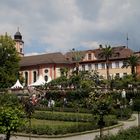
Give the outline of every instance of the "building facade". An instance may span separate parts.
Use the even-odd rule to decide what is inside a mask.
[[[46,82],[48,80],[48,78],[55,79],[61,76],[60,68],[67,67],[69,70],[69,74],[73,71],[76,66],[76,65],[78,61],[78,66],[80,71],[88,71],[92,72],[97,71],[101,77],[106,78],[107,78],[106,69],[106,64],[105,58],[100,57],[101,52],[100,48],[92,50],[79,51],[77,55],[77,56],[72,52],[68,52],[65,54],[60,53],[60,52],[37,55],[29,56],[24,56],[23,50],[24,42],[23,42],[21,33],[19,31],[14,35],[14,39],[16,43],[15,47],[21,57],[20,66],[20,72],[24,78],[25,82],[26,87],[27,86],[35,82],[41,74]],[[131,70],[130,67],[126,68],[122,68],[124,62],[128,57],[134,53],[132,50],[124,46],[120,46],[116,47],[113,47],[113,54],[111,58],[109,60],[109,70],[110,78],[119,77],[123,77],[123,76],[131,74]],[[136,71],[140,73],[140,68],[138,67]],[[78,59],[76,61],[74,57]]]
[[[101,51],[100,47],[99,49],[90,50],[82,51],[81,54],[82,58],[79,62],[79,70],[82,71],[91,71],[91,72],[96,71],[100,74],[99,75],[103,77],[103,78],[107,78],[106,67],[106,63],[105,58],[100,57]],[[120,46],[116,47],[112,47],[113,51],[112,57],[109,60],[109,70],[110,78],[119,77],[123,77],[123,76],[131,74],[131,70],[130,67],[126,68],[122,68],[124,61],[125,60],[131,55],[133,54],[133,51],[130,49],[124,46]],[[67,58],[71,60],[72,60],[73,54],[74,53],[68,52],[66,55]]]
[[[38,55],[32,56],[28,56],[22,57],[21,61],[20,62],[20,72],[24,78],[25,80],[25,85],[29,85],[35,82],[41,74],[43,76],[45,81],[46,81],[47,83],[48,79],[52,79],[52,80],[57,78],[60,77],[61,74],[60,71],[61,68],[66,67],[69,69],[73,68],[72,67],[72,64],[67,60],[66,59],[64,55],[58,52],[59,53],[53,53]]]

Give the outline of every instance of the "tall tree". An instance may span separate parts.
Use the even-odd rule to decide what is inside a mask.
[[[6,88],[11,86],[16,80],[18,75],[19,65],[19,60],[20,60],[17,52],[15,47],[15,43],[11,37],[6,34],[4,35],[0,35],[0,88]]]
[[[107,80],[109,80],[109,60],[113,53],[113,50],[111,46],[109,45],[108,47],[106,44],[104,48],[101,44],[100,46],[101,52],[100,54],[101,58],[105,58],[106,64],[106,70],[107,76]]]
[[[122,67],[122,68],[126,68],[131,67],[131,73],[135,78],[136,74],[136,67],[140,62],[140,57],[136,55],[130,55],[130,57],[128,57],[128,59],[124,61],[124,63]]]

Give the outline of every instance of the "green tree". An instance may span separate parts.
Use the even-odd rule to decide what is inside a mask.
[[[17,52],[14,46],[15,46],[15,42],[13,41],[11,37],[6,34],[5,35],[1,35],[0,38],[0,88],[6,88],[12,86],[16,80],[18,75],[19,67],[19,60],[20,60]]]
[[[6,134],[6,140],[9,140],[12,132],[17,132],[17,131],[21,126],[25,124],[24,117],[23,119],[24,113],[22,106],[20,104],[18,98],[14,95],[5,93],[0,95],[0,133],[2,133]]]
[[[61,76],[66,76],[67,78],[69,70],[67,67],[63,67],[61,68],[60,69]]]
[[[131,67],[131,73],[135,78],[136,76],[136,66],[138,65],[140,61],[140,57],[135,55],[130,55],[127,60],[125,60],[123,65],[122,68],[126,68]]]
[[[101,44],[100,46],[101,50],[100,56],[101,58],[105,58],[106,64],[106,70],[107,76],[107,80],[109,80],[109,60],[113,53],[113,50],[111,46],[109,45],[108,47],[106,44],[104,48]]]
[[[32,104],[30,100],[26,100],[23,102],[26,115],[29,121],[29,132],[30,130],[29,140],[31,140],[31,119],[33,112],[34,114],[34,109],[35,109],[33,104]]]
[[[89,95],[89,99],[88,97],[87,101],[89,105],[92,109],[93,113],[94,116],[95,114],[99,116],[98,124],[100,128],[100,138],[102,138],[103,134],[103,128],[105,125],[105,123],[104,116],[109,114],[113,108],[112,105],[112,97],[110,93],[109,92],[107,93],[99,90],[95,90],[97,91],[91,92]]]

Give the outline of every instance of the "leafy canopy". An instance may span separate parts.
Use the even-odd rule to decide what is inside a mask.
[[[140,62],[140,57],[135,55],[130,55],[132,56],[129,56],[127,60],[125,60],[123,65],[122,68],[126,68],[131,67],[131,74],[133,75],[137,74],[136,73],[135,69],[136,67]]]
[[[19,60],[20,60],[17,52],[15,48],[15,43],[11,37],[6,34],[4,35],[0,35],[0,88],[6,88],[12,86],[16,80],[18,75],[19,67]]]
[[[9,93],[5,93],[0,95],[0,133],[2,133],[6,134],[6,140],[9,140],[10,138],[11,132],[16,132],[19,128],[20,127],[25,124],[24,117],[23,119],[24,113],[24,112],[21,105],[20,104],[18,99],[16,95],[8,94]]]

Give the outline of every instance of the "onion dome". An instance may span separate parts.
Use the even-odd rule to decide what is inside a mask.
[[[19,31],[19,30],[15,33],[14,38],[16,40],[22,40],[22,36],[20,32]]]

